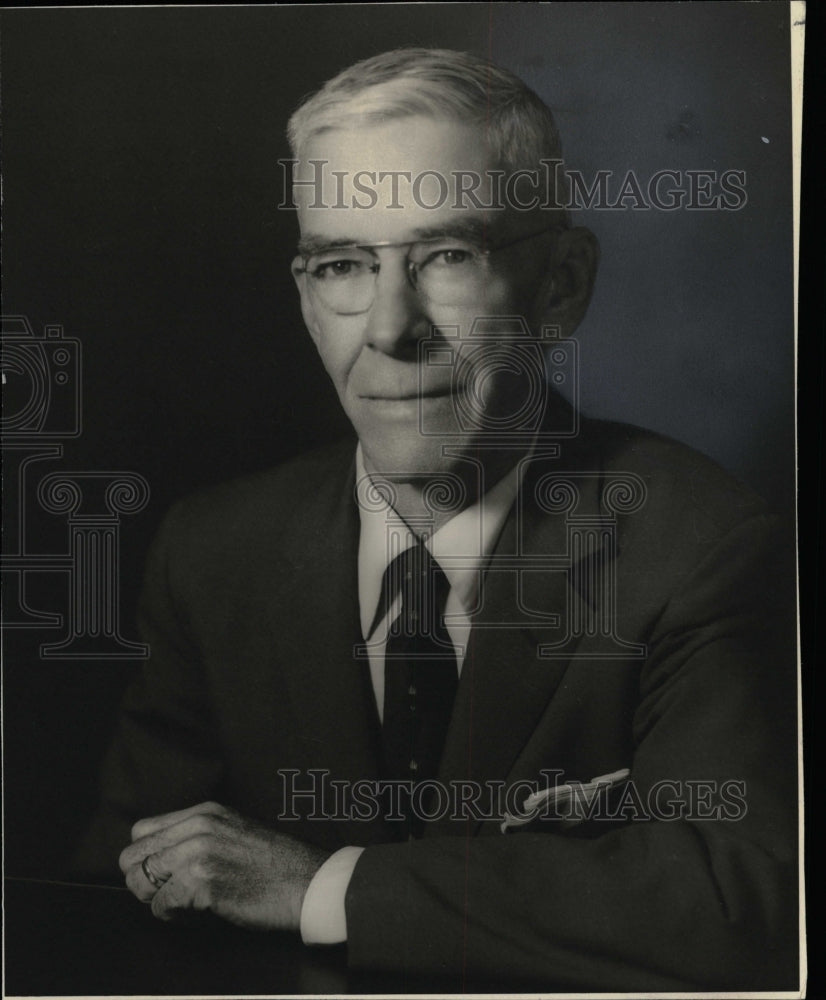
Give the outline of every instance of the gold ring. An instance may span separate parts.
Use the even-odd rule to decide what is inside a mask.
[[[141,866],[144,875],[157,891],[163,886],[168,879],[161,879],[150,870],[148,864],[148,857],[143,859]]]

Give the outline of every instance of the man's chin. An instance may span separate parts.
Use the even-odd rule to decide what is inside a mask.
[[[385,430],[360,434],[366,470],[372,474],[385,477],[394,482],[418,485],[457,472],[457,467],[467,465],[453,454],[457,450],[455,437],[422,434],[418,428],[403,430],[397,426],[393,431]],[[447,447],[451,454],[444,455],[443,446]]]

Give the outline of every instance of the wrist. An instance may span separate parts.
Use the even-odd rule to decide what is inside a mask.
[[[301,844],[301,851],[294,873],[294,891],[292,895],[292,916],[294,929],[300,930],[302,913],[305,899],[310,886],[316,874],[333,852],[308,844]]]

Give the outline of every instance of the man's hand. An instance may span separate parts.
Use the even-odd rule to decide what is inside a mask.
[[[153,915],[167,921],[187,910],[208,910],[237,925],[257,929],[299,930],[302,901],[313,876],[330,852],[300,842],[244,818],[232,810],[211,801],[180,811],[138,821],[132,829],[132,844],[121,853],[119,862],[129,888],[142,901],[151,903]],[[152,875],[163,884],[158,888],[150,882],[141,866],[145,860]]]

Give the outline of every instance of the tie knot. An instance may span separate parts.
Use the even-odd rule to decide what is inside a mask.
[[[394,558],[386,569],[382,583],[382,593],[371,633],[384,618],[397,598],[401,596],[401,609],[391,628],[391,634],[401,631],[409,635],[426,633],[431,634],[442,628],[442,620],[449,590],[449,583],[442,569],[424,544],[420,541]]]

